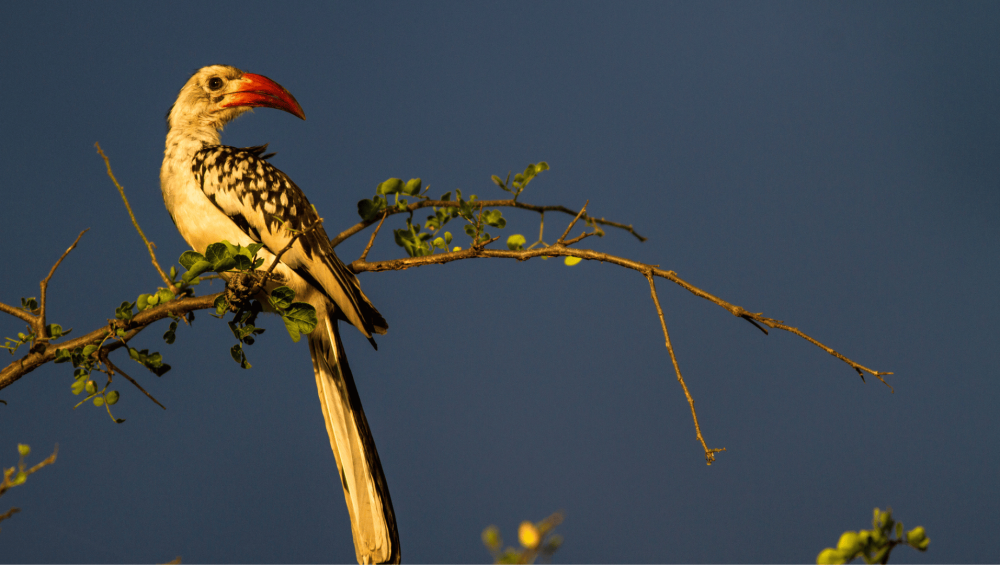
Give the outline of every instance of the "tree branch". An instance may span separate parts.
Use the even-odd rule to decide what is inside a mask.
[[[508,198],[508,200],[476,200],[475,203],[486,207],[510,207],[543,213],[547,211],[556,211],[575,216],[579,213],[564,206],[542,206],[523,203]],[[418,209],[430,207],[449,207],[453,208],[458,205],[457,201],[422,200],[411,203],[403,210],[388,206],[385,211],[386,216],[402,213],[411,213]],[[374,218],[370,220],[365,220],[343,231],[331,240],[331,244],[335,247],[345,240],[369,226],[375,224],[378,219]],[[635,231],[632,225],[609,221],[602,218],[597,218],[587,215],[582,215],[583,219],[599,224],[621,229],[630,233],[640,241],[644,242],[647,238],[640,235]]]
[[[107,336],[114,335],[114,326],[110,324],[94,330],[84,336],[58,343],[47,343],[45,347],[29,353],[0,370],[0,391],[25,375],[46,363],[54,360],[57,349],[73,349],[87,345],[102,343]],[[179,299],[139,312],[127,324],[128,332],[125,337],[102,346],[101,350],[109,352],[124,346],[131,338],[156,321],[173,316],[181,316],[192,311],[214,307],[214,301],[221,293]]]
[[[170,279],[159,265],[154,252],[155,245],[146,238],[137,221],[129,203],[125,195],[123,187],[119,184],[114,175],[108,158],[101,149],[99,143],[95,143],[98,152],[103,159],[106,165],[108,175],[118,190],[125,205],[135,228],[145,244],[151,257],[152,263],[164,282],[173,294],[179,294],[179,290]]]
[[[0,311],[22,320],[29,324],[34,330],[35,326],[35,322],[37,317],[19,308],[14,307],[1,302],[0,303]]]
[[[772,328],[783,330],[796,335],[806,340],[849,365],[860,374],[869,373],[888,385],[881,377],[893,373],[871,369],[852,360],[797,329],[787,325],[782,321],[766,317],[761,313],[752,313],[741,307],[730,303],[707,292],[683,280],[673,271],[662,270],[656,266],[592,250],[572,248],[552,245],[528,250],[519,251],[473,248],[452,252],[374,262],[355,260],[349,266],[354,273],[400,270],[427,265],[448,263],[453,261],[476,258],[507,258],[522,261],[541,256],[570,256],[582,259],[609,263],[668,280],[697,296],[707,300],[725,309],[735,316]]]

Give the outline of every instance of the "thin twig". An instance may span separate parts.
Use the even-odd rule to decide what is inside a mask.
[[[567,241],[564,241],[563,244],[564,246],[568,247],[586,238],[591,236],[596,235],[595,232],[583,232],[577,237]]]
[[[108,351],[101,349],[100,358],[112,373],[116,373],[121,375],[127,379],[151,400],[163,409],[166,410],[165,406],[156,399],[140,385],[140,384],[111,362],[108,356]]]
[[[474,201],[487,207],[510,207],[542,213],[548,211],[556,211],[575,216],[578,212],[563,206],[544,206],[528,204],[509,199],[507,200],[492,200]],[[395,207],[387,207],[385,212],[389,215],[404,213],[411,213],[418,209],[429,207],[457,208],[457,201],[421,200],[410,204],[401,210]],[[331,240],[331,244],[335,247],[350,237],[376,222],[375,218],[362,221],[343,231]],[[600,218],[584,215],[583,219],[604,225],[624,230],[643,242],[647,239],[636,232],[633,226]]]
[[[56,460],[58,449],[58,444],[56,444],[53,453],[45,459],[37,464],[23,471],[27,477],[48,465],[53,464]],[[0,482],[0,497],[14,485],[10,477],[14,476],[16,470],[13,466],[3,470],[3,478]],[[19,466],[23,469],[23,459]]]
[[[711,465],[715,458],[715,453],[725,450],[727,448],[717,448],[709,449],[702,435],[695,408],[694,401],[682,376],[669,336],[662,309],[659,302],[652,272],[647,272],[646,277],[650,286],[651,295],[655,305],[665,339],[665,344],[668,351],[678,380],[681,385],[690,407],[695,428],[697,438],[704,448],[707,465]]]
[[[20,508],[14,507],[4,513],[0,515],[0,522],[11,517],[16,513],[20,512]]]
[[[108,175],[118,190],[125,205],[135,228],[145,244],[149,252],[153,264],[162,279],[173,294],[178,295],[179,291],[161,267],[158,262],[154,251],[155,245],[147,239],[137,221],[130,205],[128,201],[123,188],[116,179],[112,170],[109,159],[104,153],[99,144],[95,143],[98,152],[103,159],[106,165]]]
[[[36,341],[49,339],[45,328],[46,324],[47,287],[53,275],[61,263],[76,246],[82,237],[90,228],[81,231],[70,247],[64,252],[52,267],[47,275],[40,283],[39,313],[35,321],[36,329]]]
[[[557,241],[555,245],[564,245],[564,241],[566,237],[570,232],[572,228],[575,224],[585,212],[588,204],[589,204],[589,200],[587,200],[584,205],[567,227],[563,234]]]
[[[373,232],[370,238],[368,243],[363,252],[359,258],[360,260],[364,261],[372,247],[375,240],[385,220],[388,216],[387,212],[383,214],[382,218],[376,228]]]

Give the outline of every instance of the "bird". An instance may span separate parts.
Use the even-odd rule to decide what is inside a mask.
[[[357,278],[336,255],[317,213],[300,188],[289,177],[269,162],[265,146],[239,148],[221,145],[220,134],[226,124],[256,107],[279,109],[305,120],[301,106],[285,88],[267,77],[224,65],[212,65],[197,70],[183,86],[167,115],[168,130],[160,179],[165,206],[182,237],[195,251],[204,254],[209,245],[225,240],[237,245],[263,244],[257,255],[267,268],[280,255],[264,293],[280,284],[292,288],[296,301],[306,302],[316,309],[318,323],[307,339],[326,428],[335,457],[348,508],[358,563],[399,563],[401,557],[395,516],[383,470],[346,356],[338,325],[342,319],[355,327],[377,348],[372,334],[385,334],[389,325],[360,288]]]

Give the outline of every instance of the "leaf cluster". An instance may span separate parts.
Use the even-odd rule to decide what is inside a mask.
[[[817,557],[817,564],[844,564],[860,557],[868,564],[887,563],[890,553],[895,546],[904,544],[920,551],[926,551],[930,542],[923,527],[919,526],[905,533],[903,523],[893,520],[891,507],[883,511],[875,507],[871,530],[847,531],[841,535],[836,548],[826,548]]]
[[[477,195],[473,194],[466,200],[459,188],[454,191],[454,201],[452,191],[445,192],[437,201],[444,202],[454,202],[454,205],[432,206],[433,214],[428,216],[423,225],[413,222],[413,211],[409,209],[409,200],[400,196],[410,196],[420,200],[431,200],[427,195],[428,187],[421,192],[422,182],[418,177],[404,183],[400,178],[390,178],[377,185],[375,197],[358,201],[358,213],[362,220],[371,221],[387,212],[409,212],[405,227],[393,231],[395,243],[405,251],[409,257],[421,257],[449,251],[453,240],[452,232],[442,230],[447,223],[456,218],[463,218],[466,222],[462,229],[471,240],[471,246],[485,245],[494,239],[486,228],[505,229],[507,221],[499,209],[485,209],[478,201]],[[518,173],[511,183],[509,173],[506,181],[493,174],[493,181],[504,190],[517,196],[538,173],[550,169],[546,162],[530,164],[523,173]],[[394,201],[390,204],[388,195],[394,195]],[[455,246],[451,251],[457,251],[462,248]]]
[[[265,260],[257,256],[263,245],[258,242],[245,247],[224,241],[208,246],[204,255],[193,251],[187,251],[180,256],[179,263],[187,269],[181,277],[181,281],[188,284],[196,284],[202,274],[213,272],[227,275],[230,280],[227,293],[220,295],[215,301],[215,317],[222,318],[229,312],[235,312],[234,318],[227,324],[238,342],[230,348],[231,357],[245,369],[253,367],[247,359],[243,346],[253,344],[256,336],[264,333],[265,329],[255,326],[257,317],[263,310],[255,295],[270,276],[269,272],[259,271]],[[303,333],[310,333],[318,323],[315,308],[307,303],[294,301],[295,292],[287,286],[281,286],[271,291],[268,298],[270,308],[281,317],[292,340],[298,343]],[[172,325],[164,338],[171,342],[177,325]]]
[[[529,164],[523,173],[519,173],[515,175],[513,182],[510,181],[510,171],[505,180],[501,180],[499,176],[495,175],[491,176],[492,181],[503,190],[512,193],[515,201],[528,184],[538,173],[549,169],[549,164],[543,160],[536,164]]]
[[[561,512],[557,512],[539,522],[522,521],[518,530],[518,538],[521,548],[503,547],[503,540],[497,527],[493,525],[486,528],[481,535],[482,541],[493,557],[494,563],[503,564],[523,564],[534,563],[537,558],[542,557],[547,563],[562,544],[563,540],[562,536],[553,533],[554,528],[564,520]]]

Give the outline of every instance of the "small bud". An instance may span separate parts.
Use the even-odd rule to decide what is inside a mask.
[[[491,552],[497,550],[502,543],[498,528],[491,525],[482,531],[482,540],[484,544]]]
[[[519,541],[523,547],[530,549],[535,549],[541,541],[539,532],[535,525],[527,521],[521,523],[518,532]]]
[[[25,444],[18,444],[18,451],[21,457],[25,457],[29,455],[30,453],[30,446],[29,446]]]

